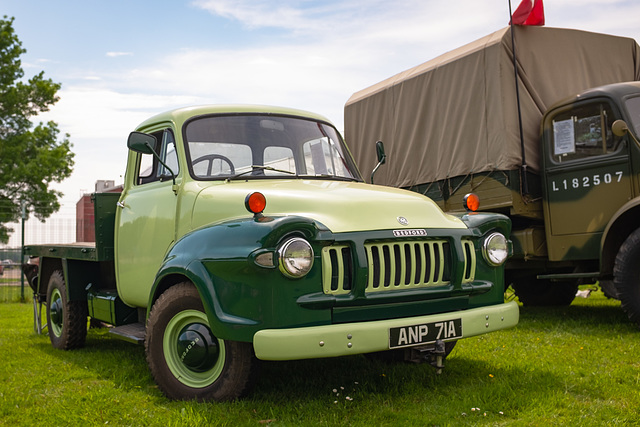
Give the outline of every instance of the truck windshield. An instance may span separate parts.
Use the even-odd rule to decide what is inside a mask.
[[[632,122],[629,126],[633,131],[637,137],[640,137],[640,96],[636,97],[630,98],[624,102]]]
[[[212,179],[255,178],[275,177],[290,178],[295,176],[307,178],[329,179],[362,180],[337,131],[331,126],[325,123],[301,118],[269,115],[247,114],[243,115],[211,116],[198,118],[187,123],[185,133],[190,173],[195,179],[206,180]]]

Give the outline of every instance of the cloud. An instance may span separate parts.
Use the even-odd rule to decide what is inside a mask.
[[[107,52],[106,55],[108,57],[114,57],[129,56],[133,56],[133,53],[131,52]]]
[[[248,28],[280,28],[299,31],[313,31],[323,24],[325,28],[333,26],[335,21],[330,19],[326,20],[321,19],[329,14],[334,18],[339,15],[339,11],[344,11],[346,6],[354,2],[346,1],[326,1],[322,6],[304,7],[311,2],[290,0],[276,2],[265,0],[196,0],[192,4],[215,15],[238,21]]]
[[[482,2],[467,2],[464,7],[466,17],[456,14],[450,3],[440,1],[398,0],[391,2],[384,0],[336,0],[321,2],[311,2],[307,0],[287,0],[276,2],[265,0],[195,0],[192,4],[215,15],[239,22],[249,29],[273,28],[288,31],[294,36],[304,36],[316,39],[326,39],[350,37],[354,35],[376,38],[381,41],[386,40],[390,42],[399,38],[410,39],[413,34],[440,34],[446,23],[450,34],[452,28],[464,33],[472,26],[483,25],[486,29],[487,20],[496,11]],[[505,6],[505,23],[508,17],[508,10]]]
[[[63,132],[71,134],[72,140],[89,138],[122,139],[141,122],[152,115],[179,106],[188,105],[198,101],[194,96],[164,95],[131,91],[127,93],[94,85],[90,82],[85,85],[78,85],[66,86],[58,93],[60,100],[46,113],[38,116],[38,121],[55,120]]]

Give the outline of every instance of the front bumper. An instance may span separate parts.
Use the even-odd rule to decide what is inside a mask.
[[[462,339],[515,326],[519,319],[519,309],[517,303],[512,302],[466,310],[423,316],[366,322],[362,322],[287,329],[268,329],[259,331],[254,335],[253,344],[257,358],[263,360],[291,360],[334,357],[389,350],[389,332],[391,328],[437,322],[460,318],[462,322]]]

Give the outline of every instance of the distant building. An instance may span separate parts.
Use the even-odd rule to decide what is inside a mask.
[[[76,204],[76,241],[81,242],[95,242],[95,233],[94,210],[91,198],[91,194],[84,194]],[[115,186],[114,180],[98,180],[95,185],[95,193],[112,192],[122,192],[122,185]]]

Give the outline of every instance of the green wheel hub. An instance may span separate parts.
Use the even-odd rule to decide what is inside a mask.
[[[49,303],[50,323],[49,327],[58,338],[62,335],[63,323],[63,310],[62,295],[58,289],[54,289],[51,294],[51,300]]]
[[[168,368],[178,380],[189,387],[198,388],[206,387],[213,383],[220,375],[223,369],[225,361],[225,350],[224,341],[216,338],[211,331],[205,314],[197,310],[185,310],[175,315],[168,323],[163,336],[163,351]]]

